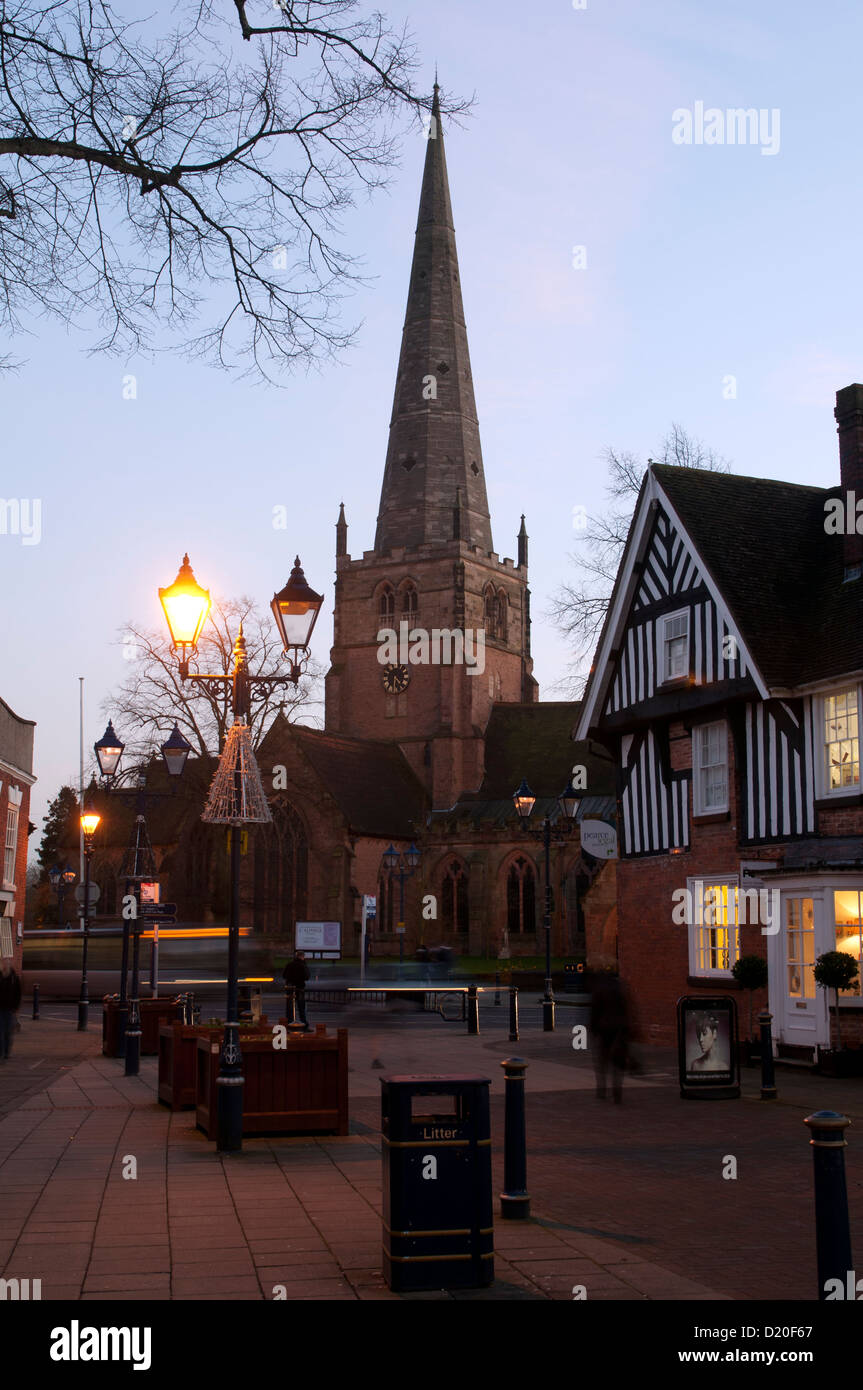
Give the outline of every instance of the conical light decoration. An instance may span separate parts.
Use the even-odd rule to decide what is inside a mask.
[[[235,825],[246,823],[266,823],[272,820],[252,747],[249,726],[237,720],[230,729],[210,788],[206,805],[201,819],[207,823]]]

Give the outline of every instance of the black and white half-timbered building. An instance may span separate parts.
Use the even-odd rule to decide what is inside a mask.
[[[829,949],[848,951],[860,962],[863,915],[863,802],[859,747],[863,662],[863,385],[852,385],[837,393],[841,486],[829,488],[652,464],[645,476],[574,736],[600,740],[618,761],[618,956],[647,1040],[673,1042],[676,998],[685,993],[723,993],[736,988],[730,970],[741,954],[762,954],[769,963],[768,997],[781,1052],[808,1057],[832,1038],[827,999],[812,977],[815,958]],[[860,981],[841,998],[843,1040],[863,1035]]]

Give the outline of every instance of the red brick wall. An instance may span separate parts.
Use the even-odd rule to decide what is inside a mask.
[[[30,802],[30,787],[15,779],[11,774],[4,773],[1,780],[3,784],[0,794],[0,851],[3,855],[0,865],[0,873],[5,859],[5,839],[7,812],[10,805],[8,790],[10,783],[19,787],[23,794],[22,800],[19,806],[17,848],[15,866],[15,895],[16,909],[12,921],[12,933],[14,956],[14,968],[20,972],[22,965],[22,945],[18,943],[18,923],[24,923],[27,861],[28,853],[28,829]]]

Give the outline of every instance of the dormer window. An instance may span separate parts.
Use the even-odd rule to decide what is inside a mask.
[[[859,687],[855,685],[825,695],[821,702],[821,722],[823,745],[822,771],[824,795],[852,795],[860,791],[859,728]]]
[[[663,683],[685,679],[689,673],[689,609],[684,609],[662,617],[658,622],[659,645],[658,660]]]

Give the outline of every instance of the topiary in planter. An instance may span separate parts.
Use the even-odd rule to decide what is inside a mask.
[[[749,1041],[754,1041],[752,1013],[753,1005],[753,991],[766,987],[768,980],[768,968],[766,960],[761,956],[753,954],[739,958],[732,969],[732,975],[744,989],[749,990],[749,1026],[748,1035]]]
[[[858,978],[858,969],[856,961],[848,953],[834,950],[823,954],[817,958],[813,972],[816,983],[823,988],[835,990],[835,1007],[838,1049],[842,1049],[839,1003],[839,991],[850,987]]]

